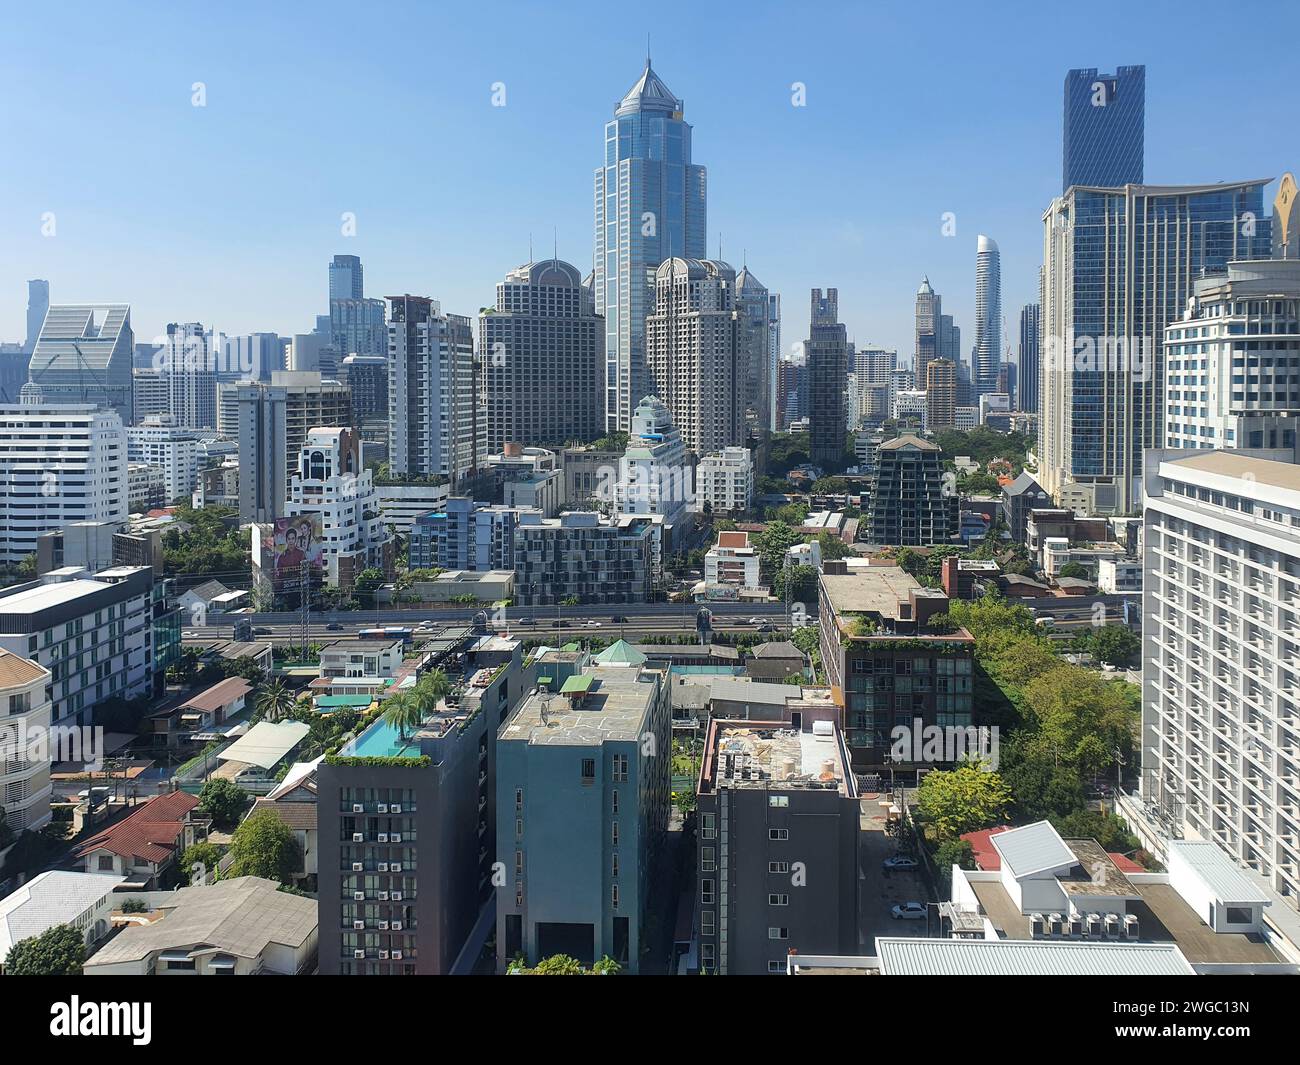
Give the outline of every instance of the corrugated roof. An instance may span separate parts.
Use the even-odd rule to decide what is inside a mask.
[[[55,870],[41,873],[0,901],[0,965],[4,962],[10,949],[18,942],[39,935],[51,927],[73,921],[107,895],[127,878],[116,875]]]
[[[264,798],[257,798],[250,813],[257,813],[269,810],[291,829],[300,830],[316,830],[318,823],[318,804],[309,802],[277,801]]]
[[[984,940],[900,938],[878,937],[875,944],[883,975],[1047,976],[1070,975],[1124,975],[1149,976],[1194,975],[1191,965],[1175,944],[1097,943],[1063,940]]]
[[[274,723],[262,721],[229,747],[218,753],[217,758],[222,761],[232,761],[251,765],[270,770],[286,757],[306,736],[310,730],[307,724],[300,722],[284,722]]]
[[[1049,821],[1044,820],[992,836],[990,841],[1000,856],[1000,860],[1017,879],[1055,869],[1074,866],[1077,860],[1075,854],[1066,844]]]
[[[1237,903],[1269,903],[1270,899],[1247,876],[1217,845],[1208,841],[1171,840],[1168,844],[1169,856],[1178,855],[1208,887],[1218,901],[1226,904]]]
[[[194,709],[207,712],[211,712],[228,705],[242,696],[246,696],[252,689],[250,682],[241,677],[229,677],[181,704],[181,709]]]

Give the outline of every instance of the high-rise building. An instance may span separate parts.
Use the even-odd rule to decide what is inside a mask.
[[[752,505],[754,490],[754,469],[750,449],[731,447],[702,457],[696,468],[696,509],[702,512],[707,507],[712,514],[737,514],[748,510]]]
[[[163,414],[170,415],[170,384],[168,379],[160,370],[136,368],[132,371],[133,381],[133,416],[130,424],[140,425],[149,417]]]
[[[37,537],[78,522],[93,521],[125,522],[127,515],[127,485],[128,446],[124,426],[116,411],[100,409],[91,404],[50,403],[41,399],[39,387],[27,385],[18,404],[0,406],[0,564],[16,565],[36,550]]]
[[[0,646],[0,700],[6,708],[6,729],[11,736],[38,736],[50,727],[52,708],[50,694],[53,688],[52,673],[24,654],[16,654]],[[0,822],[15,836],[25,831],[37,832],[51,820],[50,800],[52,795],[51,773],[52,761],[50,757],[18,757],[16,752],[5,761],[4,791],[0,795]],[[6,946],[11,945],[15,936],[6,927]]]
[[[1127,184],[1143,184],[1144,177],[1145,66],[1118,67],[1115,75],[1101,74],[1094,68],[1069,70],[1065,76],[1064,91],[1062,193],[1074,186],[1117,188]]]
[[[870,507],[867,516],[867,541],[873,544],[896,546],[928,546],[946,543],[957,530],[957,496],[949,491],[945,482],[941,449],[935,444],[908,432],[879,445]]]
[[[26,317],[26,337],[23,350],[28,356],[33,353],[49,307],[49,281],[41,279],[28,280],[28,299]]]
[[[1040,305],[1036,303],[1025,304],[1020,312],[1018,363],[1016,378],[1018,410],[1033,413],[1038,412],[1040,361]]]
[[[734,291],[738,322],[738,365],[741,383],[740,393],[745,427],[750,433],[769,429],[774,381],[774,364],[771,357],[771,295],[746,266],[736,275]]]
[[[384,302],[378,299],[332,299],[330,303],[330,346],[338,359],[350,354],[381,355],[386,354],[387,338]]]
[[[628,516],[606,521],[596,512],[566,511],[557,518],[543,518],[535,510],[521,510],[515,532],[515,602],[520,606],[553,605],[573,599],[585,604],[619,604],[648,601],[654,572],[656,524],[651,516]]]
[[[353,413],[358,426],[370,420],[377,420],[388,423],[388,361],[386,355],[365,355],[355,354],[344,357],[340,366],[340,380],[351,392]]]
[[[495,570],[513,570],[515,565],[514,534],[521,508],[479,503],[468,497],[450,497],[443,508],[418,516],[411,531],[408,549],[408,564],[411,569],[433,568],[479,572]]]
[[[675,257],[665,260],[655,272],[656,309],[645,321],[646,360],[650,373],[651,390],[645,395],[655,395],[666,405],[688,449],[697,454],[743,443],[743,398],[739,317],[735,304],[736,275],[728,264],[713,260],[694,260]]]
[[[553,445],[573,441],[588,442],[605,434],[604,324],[595,311],[592,291],[582,283],[580,272],[568,262],[553,259],[525,264],[509,272],[496,287],[496,306],[479,314],[478,333],[483,382],[486,453],[499,454],[507,444]]]
[[[132,376],[134,337],[130,321],[130,307],[124,304],[106,305],[50,305],[42,324],[29,367],[30,380],[38,384],[47,403],[90,404],[115,411],[125,425],[133,415]]]
[[[130,463],[140,463],[156,468],[162,474],[164,499],[167,505],[180,500],[188,503],[197,483],[199,468],[199,436],[194,430],[178,425],[171,414],[157,414],[144,419],[142,424],[126,428],[128,458]]]
[[[770,417],[769,426],[775,433],[783,428],[778,414],[780,405],[778,394],[779,384],[779,364],[782,356],[781,343],[781,298],[779,294],[769,292],[768,331],[768,373],[770,385]]]
[[[218,368],[217,376],[218,384],[249,380],[269,381],[272,373],[286,370],[283,340],[276,334],[266,332],[224,337],[224,356]]]
[[[706,170],[690,161],[692,127],[683,120],[684,105],[652,69],[648,58],[642,75],[616,107],[614,118],[605,125],[603,164],[595,171],[595,267],[593,281],[596,312],[605,318],[606,414],[608,431],[628,430],[635,404],[654,391],[645,358],[645,321],[655,303],[654,271],[669,258],[704,259],[706,254]]]
[[[942,314],[939,318],[938,347],[939,355],[957,364],[961,363],[961,329],[955,325],[952,315]]]
[[[673,542],[682,532],[681,524],[694,498],[691,466],[687,460],[687,446],[684,436],[676,426],[668,407],[656,397],[645,397],[634,412],[627,448],[620,461],[618,477],[612,488],[614,509],[617,514],[631,516],[657,516],[662,519],[665,534]]]
[[[438,302],[424,296],[390,296],[388,372],[389,414],[389,466],[393,475],[421,478],[445,477],[453,486],[474,471],[479,456],[485,454],[480,437],[479,397],[475,374],[472,328],[469,318],[442,313]]]
[[[935,293],[926,275],[917,292],[915,302],[915,325],[914,368],[917,381],[923,383],[927,378],[927,367],[930,360],[945,355],[942,351],[941,310],[941,296]]]
[[[841,463],[845,449],[846,431],[845,393],[849,348],[845,326],[838,319],[838,289],[830,288],[823,294],[821,289],[812,289],[811,299],[810,335],[806,345],[808,372],[810,456],[812,463],[835,466]]]
[[[977,245],[976,282],[976,338],[973,356],[973,400],[978,401],[978,396],[995,390],[1002,357],[1002,330],[1000,253],[996,242],[984,235],[979,235]]]
[[[1164,350],[1166,389],[1165,446],[1169,448],[1285,448],[1295,453],[1300,412],[1300,259],[1230,262],[1225,273],[1197,279],[1185,313],[1164,330]]]
[[[776,424],[778,431],[788,431],[792,423],[806,416],[807,366],[803,358],[782,357],[777,364],[777,419]]]
[[[364,298],[364,277],[362,264],[359,256],[338,254],[334,256],[329,266],[329,299],[331,303],[336,300],[359,300]]]
[[[217,378],[212,335],[200,322],[182,324],[172,323],[167,325],[166,341],[160,356],[160,369],[168,384],[169,410],[177,426],[188,429],[215,429],[217,425]]]
[[[310,429],[320,427],[353,427],[350,392],[340,382],[322,379],[318,373],[273,372],[271,383],[250,382],[237,386],[236,397],[240,464],[240,522],[266,523],[285,515],[284,504],[297,459]]]
[[[955,413],[957,405],[957,379],[956,366],[946,358],[931,359],[927,367],[926,398],[926,428],[930,433],[953,428],[955,424]]]
[[[1130,186],[1110,189],[1074,187],[1044,212],[1044,265],[1040,281],[1041,331],[1038,459],[1041,485],[1061,504],[1065,500],[1099,514],[1132,514],[1138,506],[1143,450],[1163,445],[1165,410],[1164,328],[1182,315],[1196,279],[1206,272],[1221,272],[1229,260],[1258,258],[1270,248],[1271,220],[1263,212],[1263,180],[1198,186]]]
[[[1300,467],[1242,451],[1146,452],[1143,596],[1142,801],[1155,809],[1171,837],[1213,841],[1239,863],[1261,875],[1291,908],[1297,908],[1300,897],[1300,631]]]

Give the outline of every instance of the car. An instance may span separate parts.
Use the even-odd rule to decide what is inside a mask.
[[[920,865],[916,859],[903,855],[895,855],[883,861],[882,866],[885,870],[898,870],[915,869]]]
[[[1053,616],[1047,615],[1039,615],[1036,619],[1036,624],[1047,627],[1050,627],[1054,625],[1056,620]]]
[[[890,912],[893,919],[906,920],[924,920],[927,915],[927,907],[923,904],[914,900],[893,905]]]
[[[611,618],[611,624],[627,624],[629,621],[628,617],[624,615],[613,615]]]
[[[558,619],[551,622],[551,628],[561,628],[564,626],[564,622]]]
[[[752,625],[762,626],[766,623],[766,619],[757,616],[749,618],[748,623]]]
[[[327,631],[341,631],[343,628],[342,624],[335,622],[330,622],[325,627]]]
[[[775,626],[765,622],[758,625],[757,630],[760,633],[769,633],[775,631]]]
[[[435,628],[435,625],[430,621],[421,621],[416,627],[416,631],[421,631],[426,632]]]
[[[253,633],[256,635],[271,635],[273,634],[271,629],[266,627],[258,627],[253,629]]]
[[[517,619],[515,623],[518,626],[536,626],[536,620],[530,617]]]
[[[184,631],[182,634],[183,638],[197,638],[201,635],[196,631]]]
[[[591,619],[586,622],[586,627],[600,627],[602,623],[597,620]]]

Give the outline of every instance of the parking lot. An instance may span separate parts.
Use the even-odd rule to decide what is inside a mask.
[[[876,936],[923,936],[928,934],[928,921],[894,919],[890,909],[896,904],[912,901],[926,903],[933,901],[923,878],[917,870],[883,870],[882,863],[896,852],[894,841],[884,832],[883,807],[877,807],[876,800],[866,799],[863,803],[860,839],[859,944],[862,954],[874,954]],[[935,916],[935,911],[930,909],[931,921]]]

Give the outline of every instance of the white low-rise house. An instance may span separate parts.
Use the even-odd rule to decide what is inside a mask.
[[[717,543],[705,555],[705,583],[707,587],[727,585],[742,589],[755,590],[761,586],[760,559],[755,549],[750,545],[748,532],[724,531],[719,534]]]
[[[156,907],[145,923],[130,923],[86,961],[84,975],[297,975],[311,972],[315,964],[318,925],[316,901],[279,890],[277,882],[259,877],[240,877],[208,885],[150,894],[149,901]]]
[[[399,637],[393,640],[357,640],[341,641],[323,649],[320,658],[321,676],[327,678],[343,677],[360,678],[387,678],[395,676],[403,662],[404,643]]]
[[[54,926],[69,925],[81,932],[88,948],[108,934],[114,889],[126,879],[121,876],[58,870],[52,870],[39,874],[0,901],[0,972],[3,968],[10,951],[18,942],[38,936]]]
[[[50,822],[51,774],[52,753],[47,747],[43,759],[35,760],[21,738],[37,735],[33,730],[46,730],[51,723],[51,704],[48,692],[51,680],[51,673],[37,663],[0,648],[0,818],[16,836],[23,831],[36,831]]]
[[[751,452],[743,447],[731,446],[703,457],[696,467],[696,510],[703,512],[706,507],[713,513],[738,513],[749,509],[752,503],[754,490],[754,473]]]
[[[806,543],[796,544],[787,549],[786,556],[789,565],[809,565],[820,570],[822,561],[821,547],[819,541],[813,540]]]
[[[1262,927],[1264,907],[1271,904],[1269,898],[1223,851],[1210,841],[1172,840],[1167,844],[1168,872],[1171,884],[1201,918],[1216,932],[1258,933]]]
[[[1123,559],[1099,559],[1097,563],[1097,584],[1099,592],[1107,594],[1140,593],[1142,589],[1143,562],[1139,560]]]

